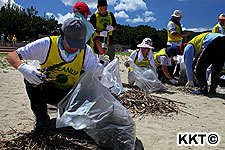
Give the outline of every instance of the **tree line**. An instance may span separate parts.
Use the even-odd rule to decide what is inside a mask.
[[[0,35],[4,34],[5,36],[10,35],[16,35],[17,39],[21,41],[34,40],[38,38],[38,34],[51,35],[57,34],[60,26],[57,20],[53,17],[44,16],[44,17],[37,16],[38,12],[33,6],[32,6],[26,10],[14,4],[6,3],[5,5],[1,7],[0,12]]]
[[[42,34],[43,35],[59,35],[59,29],[61,26],[56,19],[52,15],[51,17],[47,16],[38,16],[38,11],[32,6],[26,10],[14,4],[7,3],[1,7],[0,12],[0,36],[4,33],[7,37],[7,35],[16,35],[18,41],[30,41],[38,39],[38,35]],[[166,46],[167,38],[167,29],[158,30],[153,27],[146,25],[141,25],[136,27],[132,27],[128,25],[122,25],[118,24],[118,28],[114,31],[114,35],[113,42],[122,45],[128,45],[132,49],[136,49],[137,44],[141,43],[144,38],[147,37],[151,38],[153,41],[153,45],[157,51],[158,50]],[[195,36],[200,33],[192,32],[190,36],[185,38],[183,42],[187,42]]]

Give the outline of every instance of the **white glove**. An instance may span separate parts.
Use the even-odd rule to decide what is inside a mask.
[[[101,33],[100,31],[100,36],[105,37],[107,37],[108,31],[102,31]]]
[[[109,62],[110,61],[108,57],[107,59],[107,56],[105,54],[101,54],[100,56],[99,54],[99,60],[101,60],[105,62]]]
[[[182,55],[177,55],[177,63],[183,63],[184,61],[184,55],[180,56]]]
[[[185,86],[186,87],[194,87],[194,84],[192,80],[188,80],[188,81]]]
[[[24,63],[22,64],[18,67],[18,71],[20,71],[23,75],[24,77],[29,83],[38,85],[42,83],[44,82],[40,80],[40,77],[46,78],[46,75],[37,70],[38,69],[34,66],[31,66]]]
[[[110,32],[114,30],[114,27],[109,25],[107,25],[106,29],[109,33]]]
[[[174,85],[177,85],[178,83],[179,82],[174,79],[170,79],[172,80],[168,80]]]
[[[124,66],[127,67],[132,66],[134,64],[132,60],[132,59],[129,58],[129,59],[124,62]]]

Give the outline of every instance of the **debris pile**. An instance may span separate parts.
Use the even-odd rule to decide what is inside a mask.
[[[84,131],[77,131],[72,128],[68,127],[67,128],[53,129],[51,129],[45,132],[40,132],[32,131],[29,133],[24,133],[20,136],[11,140],[7,140],[1,139],[0,142],[0,149],[3,150],[13,150],[18,150],[29,149],[33,150],[42,149],[50,150],[53,149],[60,149],[64,150],[68,149],[85,150],[96,150],[97,146],[93,140],[87,135],[86,135]]]
[[[133,88],[132,90],[129,90],[122,94],[118,96],[115,96],[118,101],[131,112],[132,115],[133,113],[133,117],[145,115],[150,115],[148,114],[155,115],[159,115],[168,116],[169,113],[175,113],[177,114],[179,110],[180,112],[179,106],[184,107],[185,107],[185,103],[176,101],[169,99],[156,96],[150,94],[142,90]]]

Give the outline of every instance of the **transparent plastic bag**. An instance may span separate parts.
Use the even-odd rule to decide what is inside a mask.
[[[102,85],[97,76],[99,70],[94,68],[94,73],[90,71],[85,73],[78,82],[67,95],[58,105],[57,112],[56,128],[71,126],[77,130],[83,130],[100,146],[105,149],[116,150],[134,150],[135,146],[136,133],[135,128],[135,124],[126,108],[121,105],[111,94],[108,88]]]
[[[111,62],[104,68],[102,77],[101,79],[101,83],[108,88],[109,88],[111,93],[118,95],[124,92],[122,83],[119,72],[119,61],[117,58],[115,59]]]
[[[142,89],[147,91],[154,92],[152,91],[166,90],[166,89],[162,84],[160,80],[159,80],[157,75],[152,69],[141,67],[136,66],[133,62],[130,61],[129,63],[133,71],[133,73],[134,81],[135,81],[137,86]]]

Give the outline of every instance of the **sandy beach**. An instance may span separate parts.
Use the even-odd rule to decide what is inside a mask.
[[[154,95],[185,103],[185,107],[180,108],[189,114],[182,112],[172,114],[168,117],[162,116],[152,116],[150,115],[142,117],[134,118],[136,125],[136,135],[142,142],[145,150],[155,150],[188,149],[198,150],[213,149],[211,150],[220,149],[225,149],[225,119],[224,115],[225,111],[225,93],[221,90],[217,89],[218,94],[211,96],[196,96],[186,93],[181,90],[182,86],[176,87],[167,85],[168,89],[168,92],[162,93],[151,93]],[[30,108],[30,104],[25,89],[23,81],[23,76],[17,71],[11,67],[7,67],[3,68],[0,68],[0,129],[0,139],[11,139],[19,133],[29,132],[33,129],[34,121],[34,116]],[[205,146],[177,146],[177,132],[186,133],[194,133],[199,132],[206,133],[215,132],[219,134],[220,138],[220,142],[216,147],[205,144]],[[120,74],[122,82],[126,84],[128,83],[127,78],[127,71],[123,64],[125,60],[125,56],[119,56],[120,64]],[[49,111],[52,118],[55,117],[56,110],[52,109]]]

